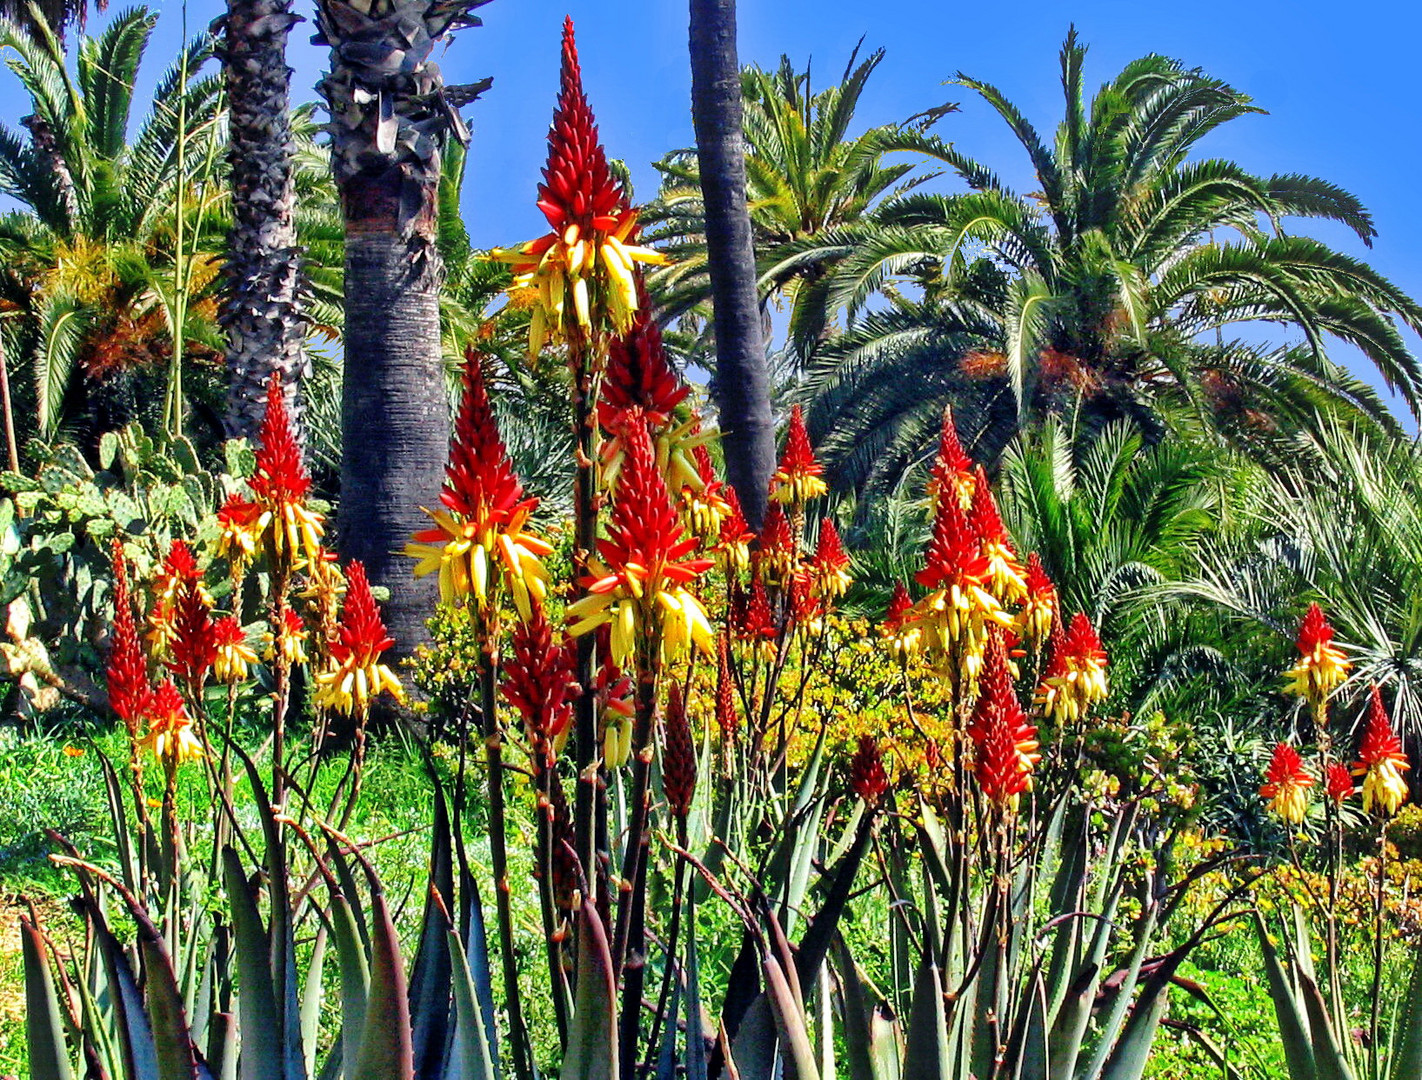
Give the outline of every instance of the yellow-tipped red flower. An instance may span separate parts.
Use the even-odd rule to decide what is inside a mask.
[[[977,534],[983,555],[988,564],[988,589],[1003,604],[1019,603],[1027,597],[1027,584],[1025,573],[1001,519],[983,469],[979,465],[975,472],[973,492],[969,513],[969,527]]]
[[[502,695],[521,715],[534,754],[541,764],[551,763],[565,743],[571,722],[573,701],[578,692],[575,651],[567,640],[555,643],[552,629],[540,605],[536,605],[531,619],[521,621],[513,631],[510,655],[504,665]]]
[[[754,556],[756,565],[769,585],[776,586],[784,584],[792,574],[798,555],[796,540],[787,517],[779,503],[771,502],[768,507],[762,525],[758,547]]]
[[[1353,778],[1348,766],[1340,762],[1333,762],[1328,765],[1326,773],[1326,793],[1336,804],[1340,805],[1352,795],[1354,790]]]
[[[514,472],[498,430],[476,353],[466,357],[463,398],[451,443],[445,483],[441,495],[442,509],[426,511],[437,527],[417,533],[404,553],[419,560],[414,572],[417,577],[438,570],[442,602],[458,605],[471,597],[482,611],[496,604],[499,583],[506,585],[521,616],[529,619],[534,602],[541,602],[547,591],[547,573],[540,560],[553,550],[548,542],[528,531],[528,521],[539,500],[524,497],[524,488]]]
[[[771,480],[771,498],[786,504],[802,504],[813,498],[825,495],[828,489],[823,477],[823,465],[815,458],[804,421],[801,405],[796,404],[792,409],[785,444],[778,467]]]
[[[509,295],[512,303],[531,308],[529,352],[536,356],[545,341],[556,342],[595,332],[625,333],[637,306],[636,263],[661,264],[667,260],[659,253],[631,242],[638,220],[620,184],[612,176],[582,84],[571,17],[564,23],[560,91],[548,139],[548,155],[537,203],[552,228],[545,236],[510,250],[493,250],[490,257],[511,264],[515,278]]]
[[[844,548],[834,521],[827,517],[821,524],[815,554],[809,565],[814,589],[818,595],[834,598],[843,597],[852,582],[849,572],[850,559]]]
[[[193,722],[187,711],[183,698],[171,680],[165,680],[152,696],[147,716],[148,730],[142,742],[159,760],[172,767],[186,761],[205,756],[205,748],[193,729]]]
[[[324,525],[323,518],[305,504],[311,485],[288,415],[279,373],[274,372],[268,385],[266,407],[254,473],[249,482],[252,500],[231,495],[219,513],[222,550],[238,570],[259,547],[264,547],[274,566],[290,568],[318,557]]]
[[[1386,817],[1393,815],[1408,798],[1408,786],[1402,774],[1411,766],[1386,713],[1378,687],[1374,684],[1371,688],[1368,720],[1359,749],[1358,760],[1353,763],[1353,775],[1363,777],[1363,802],[1365,811],[1374,812]]]
[[[944,412],[938,452],[930,474],[928,494],[931,503],[936,506],[940,489],[949,488],[956,494],[960,507],[965,512],[969,510],[976,484],[973,462],[964,452],[957,435],[951,407],[947,407]]]
[[[139,641],[129,587],[127,565],[120,541],[113,542],[114,603],[115,611],[107,672],[107,686],[109,705],[125,724],[131,736],[136,736],[140,722],[147,712],[153,692],[149,680],[147,666]]]
[[[727,512],[720,525],[716,544],[713,550],[721,562],[723,570],[728,577],[736,577],[750,568],[750,544],[756,537],[750,529],[735,489],[727,484],[723,490]]]
[[[235,616],[229,615],[218,620],[214,625],[215,654],[213,670],[218,681],[229,685],[244,681],[248,678],[250,667],[258,662],[257,655],[247,642],[247,638],[239,619]]]
[[[693,645],[709,655],[714,645],[708,616],[699,599],[685,587],[714,565],[709,558],[685,558],[697,547],[697,538],[685,536],[671,503],[662,474],[657,470],[646,425],[641,423],[630,428],[627,457],[615,497],[605,539],[598,541],[598,555],[589,561],[592,572],[580,581],[588,593],[566,610],[574,637],[610,623],[610,645],[613,658],[621,667],[628,664],[640,636],[656,632],[666,659],[681,657]]]
[[[338,639],[328,646],[333,666],[317,675],[316,705],[350,715],[365,712],[371,701],[381,693],[387,691],[398,700],[404,700],[403,688],[391,669],[381,662],[381,655],[395,643],[388,635],[369,585],[363,564],[353,560],[346,569],[347,590],[342,608]]]
[[[1053,645],[1047,668],[1037,694],[1037,701],[1046,715],[1065,725],[1077,722],[1085,716],[1091,705],[1104,699],[1109,691],[1106,675],[1107,658],[1095,629],[1083,613],[1077,612],[1065,634],[1053,637]]]
[[[1029,553],[1025,577],[1026,594],[1017,617],[1019,632],[1023,638],[1039,647],[1047,642],[1058,617],[1058,599],[1055,587],[1046,573],[1036,552]]]
[[[1260,796],[1267,800],[1268,809],[1288,824],[1299,825],[1304,821],[1309,800],[1309,789],[1317,782],[1307,771],[1297,750],[1286,742],[1280,741],[1276,746],[1265,776],[1265,782],[1260,789]]]
[[[719,540],[722,526],[731,513],[726,486],[717,476],[709,452],[704,445],[698,444],[691,448],[698,475],[699,485],[682,484],[680,494],[681,512],[688,531],[700,538],[705,546],[715,547]]]
[[[885,616],[879,627],[880,636],[886,641],[895,657],[903,661],[917,654],[921,643],[922,631],[917,621],[914,604],[903,582],[896,582]]]
[[[994,631],[986,648],[979,694],[966,732],[973,741],[973,771],[984,797],[1005,812],[1016,812],[1022,793],[1030,789],[1033,770],[1040,759],[1036,728],[1027,723],[1015,690],[1002,632]]]
[[[1296,644],[1300,655],[1297,663],[1286,672],[1285,692],[1301,697],[1322,714],[1322,707],[1334,690],[1342,683],[1351,667],[1343,652],[1333,643],[1335,633],[1318,604],[1312,602],[1301,625]]]

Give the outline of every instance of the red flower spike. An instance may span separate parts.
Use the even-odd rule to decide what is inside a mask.
[[[360,661],[362,666],[377,661],[380,655],[395,644],[389,636],[369,584],[365,568],[359,560],[353,560],[345,569],[347,588],[342,609],[337,641],[330,645],[331,655],[340,663],[352,658]]]
[[[1340,805],[1352,795],[1354,790],[1353,777],[1347,766],[1340,762],[1332,762],[1328,766],[1326,774],[1326,794],[1336,803]]]
[[[857,750],[851,759],[849,769],[851,789],[872,808],[877,806],[888,790],[889,782],[877,741],[871,735],[860,735]]]
[[[951,408],[945,408],[940,438],[939,449],[930,473],[929,494],[936,501],[939,490],[946,488],[956,493],[962,506],[966,508],[974,486],[973,462],[964,452],[958,438]]]
[[[936,499],[936,509],[932,536],[926,556],[926,565],[916,576],[917,582],[927,588],[936,589],[951,585],[981,585],[989,571],[989,565],[973,532],[954,489],[940,485]]]
[[[1335,636],[1335,632],[1318,604],[1315,602],[1310,604],[1302,623],[1295,643],[1301,656],[1312,656],[1317,649],[1331,644]]]
[[[617,433],[627,411],[637,409],[644,413],[650,426],[660,428],[670,420],[675,409],[689,394],[691,388],[682,384],[668,362],[660,330],[652,315],[652,305],[639,278],[638,287],[639,305],[630,331],[609,344],[607,364],[598,409],[599,421],[606,432]]]
[[[886,632],[897,633],[901,631],[906,624],[909,614],[913,607],[913,601],[905,585],[897,580],[881,625]]]
[[[499,431],[484,381],[479,356],[472,351],[467,354],[463,377],[464,391],[451,442],[441,502],[448,508],[481,528],[505,525],[519,512],[531,513],[539,503],[536,498],[523,499],[523,486],[514,471]]]
[[[111,644],[107,673],[107,687],[110,706],[124,723],[131,735],[136,735],[141,718],[146,715],[153,692],[149,682],[146,662],[140,646],[128,581],[128,570],[121,543],[116,539],[112,545],[114,579],[113,596],[115,612],[111,636]]]
[[[173,608],[172,625],[171,661],[166,665],[172,673],[182,679],[196,692],[200,689],[217,656],[218,644],[216,626],[211,617],[209,603],[203,592],[200,579],[193,576],[184,578],[179,585]]]
[[[777,634],[778,630],[774,616],[770,606],[767,594],[761,579],[757,576],[753,582],[748,603],[741,619],[739,629],[744,638],[753,641],[773,641]]]
[[[714,464],[709,451],[704,444],[697,444],[693,449],[693,456],[697,469],[698,475],[704,485],[709,489],[715,486],[719,488],[721,484],[716,472]]]
[[[256,453],[256,468],[249,484],[258,501],[270,505],[282,505],[300,503],[309,492],[311,480],[302,460],[301,450],[293,432],[286,406],[280,374],[274,371],[267,387],[266,409],[260,433],[260,446]]]
[[[969,512],[969,526],[983,544],[1010,542],[1001,519],[991,489],[987,481],[984,469],[979,464],[974,471],[974,482],[972,499]]]
[[[736,704],[736,692],[729,657],[729,638],[723,634],[718,637],[718,657],[717,684],[715,706],[715,719],[724,740],[733,738],[739,726],[739,716]]]
[[[974,744],[974,772],[985,798],[1003,810],[1016,811],[1020,794],[1030,789],[1032,772],[1039,759],[1036,728],[1027,723],[1015,690],[1002,634],[994,632],[990,637],[985,653],[978,698],[967,731]]]
[[[796,543],[791,531],[790,523],[779,502],[772,501],[767,509],[761,530],[757,561],[765,570],[772,584],[778,584],[789,575],[796,553]]]
[[[687,717],[680,685],[673,682],[669,688],[668,700],[663,717],[663,731],[662,776],[664,792],[671,812],[679,818],[685,818],[689,812],[694,795],[697,776],[696,750]]]
[[[1402,773],[1410,768],[1410,764],[1386,711],[1378,687],[1373,685],[1370,692],[1369,714],[1353,773],[1364,778],[1362,795],[1365,810],[1371,812],[1376,809],[1386,816],[1393,815],[1408,797],[1408,788]]]
[[[569,226],[575,224],[585,233],[596,229],[608,231],[616,227],[618,211],[625,206],[626,198],[622,188],[612,177],[594,118],[583,89],[572,20],[569,16],[564,22],[559,96],[548,138],[548,158],[538,190],[538,205],[556,234],[561,236]]]
[[[534,605],[531,619],[518,621],[512,635],[511,654],[505,663],[501,694],[520,713],[534,751],[550,764],[571,722],[573,701],[579,689],[576,677],[576,653],[570,641],[554,642],[552,629],[540,605]]]
[[[1315,784],[1314,778],[1308,774],[1298,750],[1281,740],[1276,746],[1265,775],[1265,782],[1260,789],[1260,795],[1268,801],[1269,809],[1278,814],[1286,822],[1297,825],[1302,823],[1306,815],[1308,800],[1308,789]]]
[[[772,478],[772,497],[781,502],[801,503],[826,493],[828,487],[821,478],[824,472],[823,465],[815,458],[804,421],[802,407],[797,403],[792,409],[785,444],[777,470]]]
[[[819,533],[814,561],[817,569],[820,573],[835,573],[846,569],[850,564],[850,559],[845,551],[838,531],[832,519],[826,518],[822,523]]]

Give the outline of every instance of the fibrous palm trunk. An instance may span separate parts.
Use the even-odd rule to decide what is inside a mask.
[[[290,74],[285,55],[287,35],[299,18],[290,12],[290,0],[229,0],[222,48],[229,113],[229,160],[233,218],[225,265],[225,285],[220,320],[226,332],[229,385],[227,427],[229,436],[255,438],[261,426],[270,374],[279,371],[292,420],[299,420],[297,389],[305,370],[300,300],[300,251],[293,216],[295,197],[293,156],[294,146],[289,110]]]
[[[345,359],[342,408],[343,449],[338,528],[341,553],[365,562],[372,580],[390,589],[385,620],[400,649],[407,651],[424,636],[424,623],[437,601],[432,577],[416,584],[409,561],[399,553],[424,520],[419,506],[434,504],[441,487],[449,433],[448,399],[441,358],[438,303],[442,268],[436,245],[436,205],[443,145],[450,132],[465,133],[430,54],[450,29],[478,23],[469,13],[488,0],[318,0],[319,40],[331,46],[331,70],[319,85],[331,113],[332,159],[345,219]]]
[[[758,529],[766,507],[769,480],[775,465],[774,424],[769,402],[769,385],[750,218],[746,201],[745,145],[742,126],[742,93],[736,45],[736,0],[690,0],[690,50],[692,74],[692,108],[703,197],[709,274],[712,288],[717,361],[714,385],[728,478],[735,488],[751,526]]]

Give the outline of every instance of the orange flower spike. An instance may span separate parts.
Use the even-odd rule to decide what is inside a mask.
[[[548,138],[548,154],[537,203],[553,230],[539,239],[513,249],[490,252],[494,259],[512,264],[515,280],[509,298],[532,308],[529,355],[536,355],[546,340],[561,341],[572,333],[606,328],[622,334],[629,328],[637,303],[635,263],[658,264],[666,262],[661,254],[628,242],[636,227],[636,213],[627,206],[626,194],[613,177],[583,88],[571,17],[564,23],[559,96]],[[606,297],[605,321],[593,306],[597,297]]]
[[[115,539],[112,546],[114,579],[113,596],[115,614],[110,638],[111,642],[106,681],[110,706],[123,722],[131,736],[136,736],[141,718],[147,713],[153,693],[149,680],[147,666],[139,641],[128,580],[128,569],[121,543]]]
[[[542,755],[545,763],[551,763],[566,742],[572,715],[572,703],[580,688],[575,676],[576,656],[570,641],[554,642],[553,631],[540,605],[535,605],[531,619],[521,621],[514,627],[510,655],[503,667],[502,697],[521,714],[534,753]]]
[[[1332,762],[1327,766],[1326,777],[1326,793],[1336,804],[1340,805],[1352,795],[1354,790],[1353,777],[1348,767],[1340,762]]]
[[[849,771],[850,788],[872,809],[876,808],[889,789],[889,779],[883,763],[881,751],[873,736],[866,734],[860,736],[856,751],[850,760]]]
[[[305,506],[311,482],[290,422],[279,373],[274,372],[268,384],[266,404],[254,474],[249,481],[256,510],[232,508],[232,518],[255,514],[250,526],[256,534],[268,537],[274,557],[295,563],[317,557],[324,527],[323,518]]]
[[[1045,571],[1037,553],[1033,552],[1029,554],[1025,577],[1026,593],[1018,618],[1019,629],[1024,638],[1040,647],[1047,641],[1058,618],[1058,599],[1055,587]]]
[[[1402,774],[1411,767],[1408,759],[1387,715],[1378,687],[1374,684],[1370,690],[1369,713],[1363,737],[1359,745],[1358,760],[1353,763],[1353,774],[1364,778],[1362,793],[1365,811],[1391,817],[1408,798],[1408,786]]]
[[[205,748],[197,735],[181,694],[171,680],[165,680],[152,697],[148,714],[148,730],[142,742],[158,759],[174,768],[185,761],[205,757]]]
[[[938,451],[930,473],[928,492],[930,502],[936,505],[939,491],[945,487],[955,492],[961,509],[966,512],[970,507],[976,481],[972,461],[963,450],[957,434],[951,407],[947,407],[944,412]]]
[[[828,488],[823,478],[823,465],[815,458],[804,420],[801,406],[796,403],[791,412],[785,445],[778,467],[771,480],[771,498],[781,503],[802,505],[810,499],[826,495]]]
[[[1306,814],[1309,798],[1308,790],[1317,782],[1305,769],[1301,756],[1295,748],[1281,741],[1276,746],[1265,776],[1265,782],[1260,789],[1260,795],[1268,801],[1268,808],[1285,822],[1296,826],[1302,824]]]
[[[1052,636],[1052,647],[1047,668],[1037,694],[1037,701],[1047,715],[1063,726],[1084,719],[1091,705],[1104,699],[1109,689],[1106,676],[1107,658],[1095,629],[1083,613],[1077,612],[1067,630],[1058,637],[1055,630]]]
[[[1285,692],[1302,698],[1308,702],[1326,718],[1322,708],[1327,699],[1344,680],[1351,666],[1345,655],[1333,642],[1335,632],[1317,603],[1312,603],[1303,619],[1296,643],[1300,658],[1286,673]]]
[[[593,572],[580,581],[588,594],[567,608],[573,637],[611,624],[611,653],[618,665],[628,665],[638,634],[659,630],[663,653],[668,660],[681,657],[693,646],[709,655],[713,647],[709,618],[700,600],[686,588],[714,564],[709,558],[688,558],[698,544],[694,536],[687,537],[672,506],[662,474],[657,470],[645,422],[631,428],[626,461],[611,510],[605,538],[598,542],[598,556],[589,562]]]
[[[994,631],[985,650],[979,695],[966,731],[974,746],[973,770],[984,797],[1005,812],[1016,812],[1022,792],[1030,790],[1033,770],[1040,759],[1036,728],[1027,723],[1014,687],[1006,649],[1001,633]]]
[[[1024,569],[1018,559],[1007,532],[1002,522],[983,468],[979,465],[975,471],[973,492],[969,515],[970,528],[977,534],[983,555],[988,563],[989,590],[1002,604],[1019,603],[1027,597],[1027,583]]]
[[[382,654],[393,646],[370,588],[363,564],[354,559],[346,569],[347,590],[342,608],[337,640],[329,644],[329,651],[333,666],[317,674],[316,705],[350,715],[364,712],[375,697],[386,690],[398,700],[404,700],[403,688],[391,669],[381,661]]]
[[[404,553],[419,560],[414,571],[416,577],[438,570],[442,602],[459,605],[471,598],[482,612],[496,605],[499,585],[506,585],[522,618],[530,618],[533,605],[546,597],[548,576],[541,560],[553,551],[552,545],[528,530],[529,518],[539,502],[526,497],[502,441],[485,385],[478,356],[471,351],[466,358],[463,395],[451,442],[440,509],[426,511],[436,526],[415,534]]]
[[[921,643],[922,631],[915,616],[913,600],[903,582],[896,582],[883,620],[879,627],[880,636],[887,642],[892,653],[902,661],[917,654]]]
[[[844,548],[837,529],[832,519],[826,518],[821,524],[815,555],[812,561],[814,587],[818,593],[831,598],[843,597],[853,581],[848,572],[851,562]]]

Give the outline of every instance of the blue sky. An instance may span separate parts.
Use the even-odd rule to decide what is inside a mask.
[[[862,102],[860,118],[866,125],[897,120],[944,101],[959,101],[964,111],[941,120],[937,132],[1025,188],[1029,179],[1022,154],[1000,122],[960,87],[944,85],[959,69],[996,84],[1045,132],[1054,127],[1061,110],[1056,54],[1070,22],[1088,45],[1087,85],[1099,85],[1132,58],[1151,51],[1173,56],[1238,86],[1269,114],[1240,118],[1204,141],[1209,155],[1233,158],[1256,173],[1303,172],[1320,176],[1355,192],[1374,213],[1380,235],[1371,253],[1349,232],[1312,223],[1297,226],[1368,260],[1414,295],[1422,295],[1422,217],[1416,179],[1422,159],[1422,98],[1415,75],[1417,41],[1422,40],[1422,6],[1374,0],[1351,3],[1198,0],[1190,5],[1124,2],[965,4],[910,0],[889,4],[842,0],[740,0],[741,61],[774,66],[783,52],[800,64],[812,60],[818,85],[838,77],[856,41],[888,51]],[[494,0],[480,11],[486,26],[461,32],[439,60],[450,83],[494,76],[494,89],[464,112],[473,132],[465,209],[475,243],[485,246],[531,238],[543,225],[532,203],[557,84],[558,37],[564,13],[575,17],[587,90],[609,152],[630,164],[640,198],[648,198],[657,183],[651,160],[691,141],[685,1],[677,0]],[[312,28],[308,22],[292,31],[293,98],[310,101],[326,52],[308,43]],[[166,3],[146,80],[149,84],[178,41],[181,7]],[[13,126],[22,113],[14,79],[6,75],[0,117]],[[193,0],[188,25],[202,28],[223,9],[212,0]],[[311,15],[310,0],[297,0],[298,13]]]

